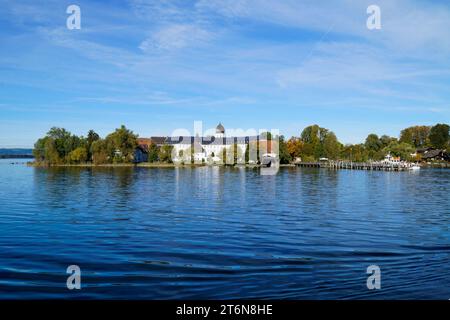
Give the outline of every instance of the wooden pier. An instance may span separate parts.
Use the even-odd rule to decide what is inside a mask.
[[[296,163],[297,166],[302,167],[306,167],[325,168],[337,170],[338,169],[361,170],[386,171],[405,171],[410,170],[412,164],[408,163],[394,163],[372,162],[362,162],[340,161],[328,161],[326,162],[300,162]]]

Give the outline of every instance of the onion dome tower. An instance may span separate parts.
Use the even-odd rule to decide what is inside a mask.
[[[216,128],[216,132],[215,137],[220,138],[224,137],[225,133],[225,129],[223,125],[220,123],[219,123]]]

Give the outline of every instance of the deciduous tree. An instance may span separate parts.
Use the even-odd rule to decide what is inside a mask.
[[[431,145],[435,148],[440,149],[444,149],[448,146],[450,138],[450,126],[446,124],[437,124],[430,129],[429,137]]]

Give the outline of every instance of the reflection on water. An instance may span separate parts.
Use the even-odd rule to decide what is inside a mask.
[[[277,176],[260,176],[257,169],[208,167],[200,168],[33,168],[0,161],[0,298],[120,298],[177,299],[192,298],[369,299],[450,298],[450,198],[448,194],[450,171],[436,169],[422,170],[417,173],[399,172],[332,171],[309,168],[281,168]],[[82,270],[82,291],[69,291],[65,287],[67,265],[78,264]],[[366,268],[373,263],[381,267],[382,290],[369,291],[366,286]]]

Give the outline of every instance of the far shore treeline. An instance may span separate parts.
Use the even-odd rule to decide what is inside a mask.
[[[292,137],[286,141],[283,135],[279,137],[279,157],[282,164],[290,163],[299,159],[307,162],[327,158],[331,160],[349,160],[357,162],[374,161],[381,160],[389,153],[404,160],[417,161],[419,156],[414,156],[417,149],[429,147],[443,150],[450,149],[450,126],[446,124],[437,124],[433,126],[413,126],[405,129],[400,132],[399,138],[383,135],[369,134],[364,143],[356,144],[341,144],[333,132],[317,125],[312,125],[305,128],[298,137]],[[138,136],[123,125],[104,138],[100,137],[95,131],[91,130],[85,136],[77,136],[62,128],[51,128],[49,132],[35,143],[33,153],[36,162],[49,165],[91,163],[96,165],[107,164],[133,163],[135,150],[138,146]],[[159,163],[171,163],[172,146],[168,145],[158,146],[152,143],[148,148],[148,162]]]

